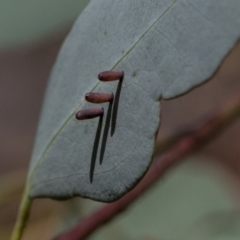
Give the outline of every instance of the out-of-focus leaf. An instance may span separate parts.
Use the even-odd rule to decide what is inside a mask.
[[[92,0],[88,6],[80,16],[63,46],[53,71],[47,92],[29,173],[28,184],[29,197],[48,197],[60,199],[80,196],[106,202],[114,201],[131,189],[141,179],[151,163],[155,140],[155,136],[159,123],[159,99],[175,97],[182,94],[201,83],[212,75],[223,59],[239,38],[240,10],[240,0],[198,0],[188,1],[182,0],[124,1],[110,0]],[[96,107],[84,100],[85,92],[115,92],[115,100],[113,104],[103,104],[98,107],[104,107],[105,113],[104,118],[85,121],[77,121],[74,116],[77,110]],[[97,80],[97,76],[100,71],[112,69],[125,71],[125,77],[123,82],[101,83]],[[90,168],[93,173],[93,182],[90,181]]]
[[[198,220],[191,229],[185,237],[184,239],[188,240],[194,239],[198,240],[202,239],[209,240],[236,240],[240,238],[240,213],[238,209],[233,209],[235,210],[224,210],[216,212],[211,212],[207,214],[203,217]]]
[[[94,233],[89,239],[92,240],[107,240],[114,239],[114,229],[118,229],[131,240],[139,239],[143,236],[150,236],[162,240],[222,240],[234,240],[239,238],[239,207],[234,195],[229,195],[229,191],[223,183],[225,179],[221,179],[227,174],[220,175],[217,166],[213,166],[198,164],[194,161],[195,159],[191,157],[184,163],[178,166],[165,176],[164,181],[159,182],[151,191],[144,195],[124,213],[119,216]],[[96,205],[93,201],[82,201],[81,210],[77,215],[83,218],[96,209]],[[198,157],[199,162],[203,162],[204,158]]]
[[[81,10],[84,9],[90,0],[72,0],[71,3],[67,0],[60,0],[56,2],[47,0],[36,1],[22,0],[21,2],[17,1],[2,0],[0,3],[0,50],[17,46],[28,45],[32,44],[40,39],[42,39],[49,35],[55,35],[58,30],[63,28],[72,23],[77,17]]]

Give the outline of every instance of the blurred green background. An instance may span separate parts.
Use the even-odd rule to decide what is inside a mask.
[[[30,44],[34,43],[34,41],[38,41],[42,40],[48,36],[60,31],[65,27],[65,28],[69,27],[89,1],[90,0],[19,0],[0,0],[0,49],[16,46]]]

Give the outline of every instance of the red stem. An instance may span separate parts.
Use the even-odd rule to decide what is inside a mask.
[[[53,239],[55,240],[82,240],[89,236],[97,229],[112,219],[124,210],[125,210],[141,195],[152,186],[174,165],[180,162],[181,159],[190,154],[198,148],[205,144],[222,128],[227,125],[239,115],[240,111],[240,99],[237,97],[224,106],[225,107],[216,113],[207,121],[201,125],[189,131],[180,139],[170,147],[168,151],[154,161],[148,172],[141,182],[131,191],[116,202],[105,205],[90,216],[82,220],[78,225],[66,232]]]

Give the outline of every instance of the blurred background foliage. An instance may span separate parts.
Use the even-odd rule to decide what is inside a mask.
[[[49,35],[55,35],[53,34],[62,30],[62,28],[68,28],[72,23],[78,16],[81,11],[87,4],[90,0],[40,0],[42,1],[34,0],[23,0],[19,1],[11,0],[0,0],[0,49],[13,47],[21,45],[31,44],[37,41],[39,42]]]
[[[66,35],[74,21],[88,1],[84,0],[55,0],[23,0],[19,1],[7,0],[0,0],[0,240],[8,240],[16,217],[19,202],[26,178],[27,168],[31,154],[43,97],[49,73],[57,55],[59,49]],[[240,121],[237,121],[216,139],[176,168],[171,170],[152,190],[145,194],[130,208],[120,216],[90,237],[91,240],[113,239],[118,240],[201,240],[234,240],[240,238],[240,192],[239,188],[240,178],[240,150],[239,146],[240,136]],[[160,141],[195,122],[200,121],[216,107],[223,105],[226,100],[235,94],[240,92],[240,44],[238,43],[213,79],[202,86],[183,96],[174,100],[162,101],[162,125],[158,137]],[[101,205],[93,201],[77,198],[64,202],[59,202],[39,199],[34,202],[30,221],[25,234],[23,240],[45,240],[49,239],[62,228],[69,226]]]

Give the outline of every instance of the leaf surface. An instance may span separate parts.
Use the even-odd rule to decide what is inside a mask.
[[[140,0],[136,1],[130,0],[92,0],[76,22],[71,32],[64,43],[52,72],[46,95],[28,177],[29,194],[32,198],[41,197],[48,197],[60,199],[76,196],[85,197],[105,202],[114,201],[131,189],[141,179],[151,163],[155,141],[155,134],[159,125],[159,99],[164,98],[173,98],[188,91],[192,88],[202,83],[211,76],[239,38],[240,34],[240,0],[234,0],[154,0],[150,1]],[[84,97],[87,92],[114,92],[115,100],[113,104],[104,104],[96,105],[86,102]],[[75,119],[75,114],[78,110],[92,108],[103,107],[105,112],[103,119],[97,118],[90,120],[79,121]],[[124,80],[107,83],[99,82],[97,78],[98,73],[107,70],[117,70],[124,71],[125,75]]]

